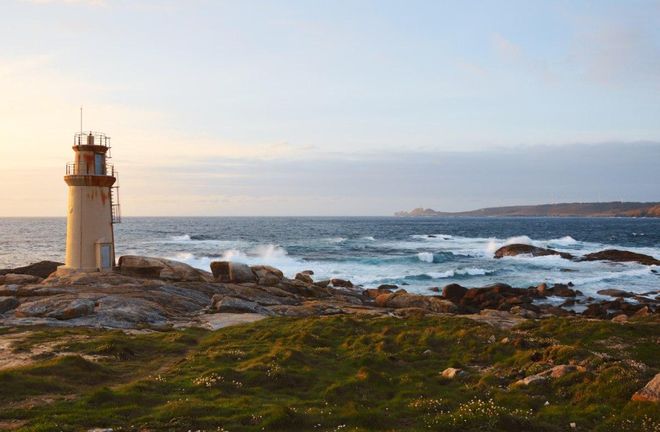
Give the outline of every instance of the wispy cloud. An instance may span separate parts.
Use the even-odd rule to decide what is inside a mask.
[[[522,46],[516,43],[510,39],[499,33],[492,34],[492,45],[495,52],[501,60],[501,61],[514,67],[522,69],[525,73],[530,74],[542,81],[548,83],[552,83],[556,81],[556,77],[545,61],[525,51]]]
[[[582,66],[587,77],[597,83],[610,85],[629,84],[635,81],[653,82],[660,85],[660,45],[648,32],[643,26],[624,22],[612,22],[604,21],[596,22],[589,20],[582,29],[578,32],[574,42],[574,60]]]

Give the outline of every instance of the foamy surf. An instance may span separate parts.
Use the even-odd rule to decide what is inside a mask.
[[[618,288],[636,292],[647,292],[660,285],[657,269],[636,264],[620,264],[608,262],[582,262],[566,260],[556,256],[537,257],[521,256],[494,259],[494,251],[507,244],[522,243],[570,253],[576,256],[611,248],[628,250],[660,258],[659,240],[652,235],[658,222],[640,221],[591,221],[587,224],[579,221],[549,220],[464,220],[460,219],[407,221],[401,225],[397,219],[347,220],[282,219],[220,219],[217,228],[213,219],[206,221],[192,220],[189,227],[181,226],[181,220],[164,220],[168,227],[178,227],[170,232],[146,219],[142,228],[129,227],[140,237],[125,237],[117,243],[131,246],[117,252],[171,257],[208,271],[211,260],[225,260],[243,262],[249,265],[265,264],[280,268],[288,278],[303,270],[314,270],[314,280],[337,278],[348,279],[365,287],[375,287],[381,284],[395,284],[411,292],[427,293],[430,286],[440,287],[455,282],[470,287],[502,282],[518,287],[536,286],[540,283],[572,283],[586,295],[595,295],[597,290],[605,288]],[[621,232],[626,243],[620,244]],[[592,224],[601,224],[596,230]],[[642,236],[631,233],[647,233]]]

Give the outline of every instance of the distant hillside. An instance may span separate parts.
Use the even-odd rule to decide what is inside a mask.
[[[455,216],[535,216],[558,217],[660,217],[660,203],[656,202],[647,203],[635,202],[606,202],[604,203],[567,203],[521,206],[494,207],[462,212],[443,212],[430,209],[417,208],[409,212],[403,211],[397,212],[394,216],[410,217]]]

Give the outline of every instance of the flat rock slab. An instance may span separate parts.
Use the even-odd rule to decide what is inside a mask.
[[[198,327],[214,330],[231,326],[255,322],[266,318],[266,316],[254,313],[217,313],[215,314],[205,314],[198,317],[197,321]],[[191,327],[187,323],[184,327]]]
[[[475,314],[461,315],[462,317],[489,324],[494,327],[507,330],[527,320],[521,317],[516,316],[508,312],[489,309],[481,310],[479,314]]]

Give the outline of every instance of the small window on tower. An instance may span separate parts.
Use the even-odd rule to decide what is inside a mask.
[[[100,153],[96,153],[95,156],[95,174],[98,175],[105,175],[105,173],[104,155]]]

